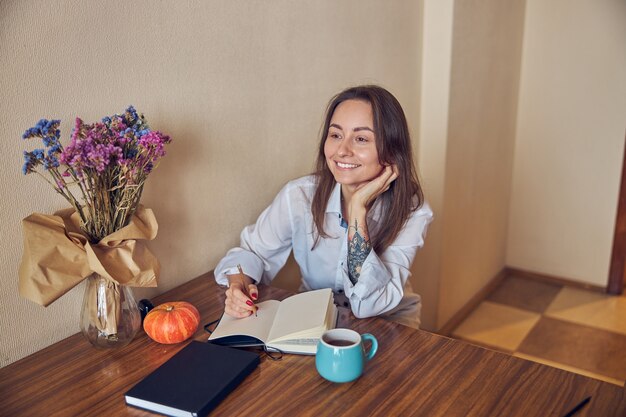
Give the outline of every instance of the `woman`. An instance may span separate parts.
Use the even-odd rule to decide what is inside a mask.
[[[432,218],[432,212],[424,200],[413,163],[409,132],[404,112],[393,95],[380,86],[360,86],[347,89],[335,96],[328,105],[318,153],[315,173],[289,182],[282,189],[269,207],[262,212],[256,223],[242,230],[240,247],[231,249],[215,268],[216,282],[230,286],[226,292],[225,312],[234,317],[247,317],[255,311],[254,300],[258,299],[258,283],[269,283],[283,266],[292,250],[302,273],[301,291],[331,288],[339,305],[350,306],[355,316],[360,318],[379,315],[418,328],[421,304],[419,296],[413,293],[409,282],[410,266]],[[237,265],[241,265],[245,279],[238,274]]]

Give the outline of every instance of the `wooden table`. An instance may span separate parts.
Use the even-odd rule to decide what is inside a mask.
[[[303,415],[406,416],[561,416],[586,397],[592,396],[591,401],[576,416],[626,416],[626,401],[621,387],[561,370],[485,349],[424,331],[419,331],[377,318],[356,320],[347,309],[340,309],[339,326],[375,334],[379,341],[379,350],[361,378],[352,383],[334,384],[323,379],[316,373],[313,356],[286,355],[279,362],[262,357],[260,366],[212,412],[211,416],[299,416]],[[131,344],[117,351],[97,351],[78,333],[0,370],[0,416],[149,416],[153,414],[125,405],[123,393],[187,344],[161,345],[151,341],[142,330]],[[224,291],[214,283],[212,273],[208,273],[154,299],[154,303],[179,300],[189,301],[199,309],[204,324],[219,318],[223,309]],[[290,294],[283,290],[265,287],[261,291],[261,299],[273,298],[281,299]],[[193,339],[205,341],[208,335],[200,328]]]

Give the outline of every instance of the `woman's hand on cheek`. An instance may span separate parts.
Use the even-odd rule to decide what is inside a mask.
[[[377,197],[389,189],[390,185],[398,176],[397,166],[395,164],[385,166],[379,175],[370,181],[359,186],[352,197],[352,201],[360,203],[365,207],[369,206]]]

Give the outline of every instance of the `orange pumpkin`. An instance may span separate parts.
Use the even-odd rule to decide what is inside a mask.
[[[172,344],[179,343],[191,337],[196,331],[200,322],[200,315],[197,309],[192,304],[182,301],[165,303],[153,308],[146,316],[143,324],[143,328],[150,338],[159,343],[166,344]]]

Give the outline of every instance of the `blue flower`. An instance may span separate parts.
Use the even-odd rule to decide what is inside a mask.
[[[22,136],[23,139],[28,139],[37,136],[39,131],[36,127],[32,127],[27,130],[26,130]]]
[[[49,143],[50,139],[45,139],[47,137],[59,139],[60,137],[60,132],[58,129],[59,123],[60,125],[60,120],[55,119],[55,120],[40,119],[35,126],[30,128],[26,130],[22,136],[23,139],[27,139],[35,137],[39,137],[44,139],[44,143],[47,140]]]
[[[57,158],[53,157],[49,158],[45,158],[43,161],[43,165],[44,169],[48,170],[51,168],[55,168],[59,166],[59,162]]]
[[[58,125],[60,124],[60,120],[53,120],[47,121],[49,120],[41,119],[46,122],[42,126],[41,130],[44,135],[49,135],[52,130],[52,135],[60,135],[60,133],[57,129]]]
[[[48,148],[48,157],[52,157],[55,154],[61,152],[61,145],[58,143],[56,143]]]
[[[43,136],[42,139],[43,144],[47,147],[50,147],[55,145],[58,143],[58,139],[54,136]]]
[[[44,150],[45,149],[34,149],[31,153],[34,158],[39,161],[43,161],[44,157],[45,157]]]
[[[31,152],[24,151],[23,155],[24,157],[24,163],[22,169],[23,174],[25,175],[29,173],[34,172],[34,169],[39,163]]]
[[[133,105],[129,105],[125,112],[126,117],[127,115],[127,120],[131,121],[132,122],[136,121],[138,118],[138,116],[136,110]]]

